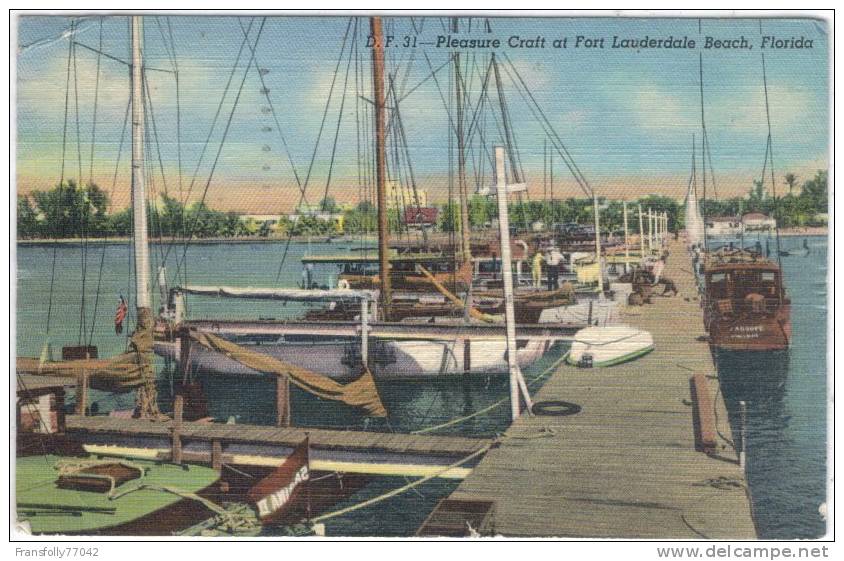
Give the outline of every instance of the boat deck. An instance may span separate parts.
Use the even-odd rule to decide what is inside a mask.
[[[756,535],[745,479],[730,441],[731,431],[703,326],[695,282],[687,255],[680,242],[672,242],[665,275],[675,281],[680,295],[669,298],[653,297],[653,304],[626,310],[622,321],[652,332],[656,351],[636,361],[609,368],[591,370],[562,365],[533,397],[535,401],[561,400],[581,405],[582,411],[572,416],[520,416],[506,432],[500,446],[492,449],[450,497],[458,501],[495,501],[494,533],[507,536],[522,536],[663,539],[754,539]],[[705,374],[718,435],[714,454],[698,452],[689,378],[696,372]]]

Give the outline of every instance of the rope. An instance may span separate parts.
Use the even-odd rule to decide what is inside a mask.
[[[378,503],[417,487],[427,482],[484,454],[490,450],[495,445],[500,441],[496,439],[469,455],[432,474],[385,493],[362,502],[345,508],[322,515],[312,519],[310,523],[318,523],[359,510]]]
[[[507,397],[468,415],[452,419],[444,423],[412,431],[411,434],[424,434],[435,431],[442,428],[455,425],[493,410],[509,402],[511,398]],[[566,352],[548,367],[535,377],[527,382],[529,387],[558,367],[567,357],[569,353]]]

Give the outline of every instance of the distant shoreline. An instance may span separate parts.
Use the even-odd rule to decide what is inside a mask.
[[[288,237],[227,237],[195,238],[190,241],[190,245],[232,244],[273,243],[287,243]],[[84,241],[80,238],[35,238],[31,239],[18,239],[17,244],[22,246],[59,245],[79,245]],[[123,245],[131,243],[131,237],[110,237],[108,238],[88,238],[86,243],[101,245]],[[327,243],[327,236],[291,236],[290,242],[319,244]],[[338,243],[375,242],[376,238],[372,236],[365,237],[333,238],[331,243]],[[169,245],[183,245],[186,240],[165,238],[160,240],[152,238],[149,243]]]
[[[287,243],[289,237],[283,236],[281,237],[229,237],[195,238],[190,241],[190,245],[219,244]],[[79,238],[62,238],[58,239],[46,238],[37,238],[33,239],[17,239],[17,245],[24,246],[36,246],[57,244],[66,245],[76,245],[81,244],[83,240]],[[780,230],[780,237],[807,236],[828,236],[828,227],[804,227],[802,228],[786,228]],[[88,238],[87,243],[94,244],[124,245],[131,242],[131,237],[111,237],[109,238]],[[362,237],[355,236],[332,238],[332,243],[353,243],[362,241],[375,243],[377,239],[374,235]],[[309,243],[318,244],[327,243],[327,236],[291,236],[290,241],[298,243]],[[182,245],[184,240],[160,239],[162,240],[151,240],[151,243]],[[747,232],[748,237],[756,232]]]

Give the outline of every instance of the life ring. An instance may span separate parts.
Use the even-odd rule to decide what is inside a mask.
[[[530,410],[537,416],[566,416],[578,414],[582,409],[581,405],[569,402],[556,400],[535,402]]]
[[[346,290],[350,289],[350,284],[348,280],[344,279],[340,279],[337,284],[337,288],[341,290]]]

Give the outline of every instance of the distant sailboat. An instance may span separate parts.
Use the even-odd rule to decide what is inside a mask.
[[[704,224],[699,207],[697,194],[696,159],[695,140],[693,135],[692,146],[692,169],[686,196],[685,215],[685,223],[687,238],[687,242],[690,247],[699,246],[703,245],[705,233]]]

